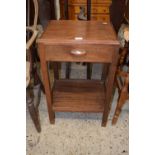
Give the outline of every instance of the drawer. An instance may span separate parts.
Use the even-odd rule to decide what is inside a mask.
[[[69,5],[69,13],[72,13],[76,14],[80,13],[80,7],[82,7],[86,8],[86,5],[79,5],[75,6],[73,5]],[[85,12],[86,14],[86,9]]]
[[[86,3],[87,0],[68,0],[69,4],[82,3]]]
[[[104,6],[92,6],[91,11],[92,13],[109,13],[109,7],[104,7]],[[85,11],[87,11],[87,8],[86,5],[80,5],[80,6],[69,6],[71,10],[72,9],[74,13],[78,14],[80,12],[80,6],[82,6],[85,7]],[[86,13],[86,12],[85,13]]]
[[[110,16],[106,14],[92,14],[91,16],[91,20],[100,20],[104,22],[110,22]],[[79,14],[69,14],[69,19],[74,20],[78,20],[78,17],[77,19],[78,15]]]
[[[102,7],[97,6],[96,7],[92,7],[92,13],[109,13],[109,7],[104,7],[100,6]]]
[[[95,0],[95,3],[98,4],[104,4],[102,3],[111,4],[112,2],[112,0]]]
[[[110,19],[109,15],[103,14],[92,14],[91,17],[92,20],[100,20],[105,22],[109,22],[110,20]]]
[[[112,0],[91,0],[92,3],[100,4],[107,3],[111,3]],[[68,0],[69,4],[80,3],[86,3],[88,1],[86,0]]]
[[[112,62],[112,56],[114,49],[114,47],[106,45],[50,45],[46,46],[46,56],[45,56],[47,61],[57,61],[68,62],[66,61],[75,62],[105,62],[109,63]]]
[[[69,19],[72,20],[78,20],[78,14],[71,13],[70,15],[69,13]]]
[[[68,0],[69,4],[82,3],[86,3],[88,1],[86,0]],[[97,0],[90,0],[93,2],[91,3],[96,3]],[[103,0],[102,1],[103,3]]]

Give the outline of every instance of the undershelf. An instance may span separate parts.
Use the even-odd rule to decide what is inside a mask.
[[[52,95],[53,101],[53,109],[54,111],[65,112],[103,112],[104,108],[105,92],[104,84],[101,81],[97,80],[55,80],[53,90],[53,97]]]

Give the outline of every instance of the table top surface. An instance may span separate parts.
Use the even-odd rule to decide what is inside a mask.
[[[51,22],[50,20],[44,32],[41,37],[37,40],[38,43],[49,44],[102,44],[119,45],[115,32],[111,23],[104,23],[101,21],[84,21],[66,20],[52,20]]]

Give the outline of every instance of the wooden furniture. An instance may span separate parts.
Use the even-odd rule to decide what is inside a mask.
[[[110,106],[114,77],[116,69],[118,55],[119,43],[116,36],[112,26],[110,23],[106,24],[100,21],[83,21],[63,20],[58,21],[50,21],[46,29],[41,38],[37,40],[39,48],[39,52],[41,63],[41,67],[46,96],[47,102],[48,111],[50,123],[55,123],[55,111],[66,112],[99,112],[103,113],[102,126],[106,126],[107,121],[110,108]],[[56,62],[78,62],[101,63],[106,63],[108,66],[108,71],[106,77],[104,81],[100,80],[66,80],[61,79],[57,76],[52,84],[49,81],[49,75],[47,66],[49,61]]]
[[[41,128],[39,114],[38,108],[40,100],[41,93],[40,89],[40,85],[36,86],[33,87],[33,88],[30,86],[27,87],[26,92],[26,101],[27,105],[30,115],[31,118],[34,124],[37,131],[40,132],[41,132]],[[38,97],[37,95],[38,99],[37,98],[36,102],[33,101],[35,101],[34,92],[33,93],[34,89],[36,89],[38,92]]]
[[[44,28],[46,27],[49,20],[55,20],[56,18],[55,11],[55,7],[54,0],[38,0],[39,6],[39,22]]]
[[[117,33],[122,23],[127,22],[128,24],[129,18],[129,0],[112,0],[112,3],[110,7],[110,20],[112,23],[116,31]]]
[[[125,101],[129,99],[129,65],[127,60],[126,62],[126,59],[129,54],[129,42],[126,42],[124,48],[120,49],[119,60],[119,61],[115,77],[115,82],[117,89],[118,87],[118,92],[119,96],[118,97],[117,104],[114,115],[112,120],[112,124],[114,125],[116,124],[120,114],[123,106],[125,103]],[[126,71],[124,70],[123,69],[124,66],[128,66],[127,67]]]
[[[119,59],[118,67],[116,72],[115,81],[116,87],[118,88],[118,92],[119,96],[118,99],[117,104],[114,115],[112,120],[112,124],[114,125],[116,124],[122,108],[125,103],[125,101],[129,99],[129,67],[127,71],[124,71],[123,68],[125,65],[129,66],[128,64],[127,62],[127,65],[125,59],[126,59],[129,53],[129,44],[130,43],[126,42],[125,47],[122,49],[120,54]]]
[[[32,47],[34,44],[37,37],[39,31],[37,29],[38,11],[38,2],[37,0],[33,0],[34,10],[34,15],[33,24],[30,26],[30,4],[31,1],[28,0],[27,3],[28,1],[27,22],[28,26],[26,28],[27,33],[26,38],[27,38],[26,47],[26,103],[32,120],[38,132],[41,132],[41,127],[40,123],[38,107],[39,106],[41,91],[41,87],[43,91],[44,92],[42,83],[39,77],[35,58],[33,52]],[[35,91],[36,91],[37,97],[36,97],[37,99],[35,100],[34,92]],[[33,101],[37,101],[35,102]]]
[[[116,73],[115,80],[116,86],[118,89],[119,96],[118,99],[117,104],[114,115],[112,121],[112,125],[116,124],[122,108],[125,103],[125,101],[129,99],[129,71],[125,71],[123,69],[124,65],[127,65],[129,70],[129,60],[126,61],[126,59],[129,55],[129,39],[128,32],[127,28],[126,30],[124,29],[122,35],[123,33],[122,39],[124,40],[125,44],[126,45],[120,45],[123,47],[119,50],[120,52],[119,61]],[[129,25],[129,0],[119,0],[117,1],[113,0],[110,8],[111,12],[111,20],[113,24],[116,31],[116,32],[120,33],[120,29],[123,28],[122,25],[122,23],[128,25]],[[118,31],[119,29],[119,32]]]
[[[110,20],[109,12],[109,8],[111,4],[111,0],[91,0],[91,6],[92,4],[91,11],[91,20],[101,20],[105,22],[109,22]],[[79,19],[77,18],[79,13],[80,13],[80,8],[84,8],[85,12],[86,15],[87,13],[86,14],[87,10],[87,0],[68,0],[68,7],[69,5],[68,10],[69,14],[68,15],[69,19],[75,20]],[[60,6],[61,18],[64,19],[65,19],[65,13],[64,6],[66,2],[66,0],[60,0]]]
[[[115,111],[112,121],[113,126],[115,123],[116,125],[116,123],[121,112],[121,110],[123,106],[125,103],[125,101],[129,99],[129,74],[126,72],[121,70],[117,70],[116,75],[116,82],[119,94],[119,95],[116,108]]]

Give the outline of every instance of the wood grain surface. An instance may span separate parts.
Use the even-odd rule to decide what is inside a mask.
[[[104,107],[105,91],[103,83],[101,81],[89,80],[56,80],[54,85],[53,92],[53,109],[54,111],[58,111],[83,112],[103,112]]]
[[[49,23],[41,38],[37,40],[38,43],[51,44],[59,44],[57,45],[64,44],[108,44],[119,45],[115,32],[111,24],[110,23],[104,24],[104,22],[100,21],[85,21],[61,20],[59,21],[53,20],[49,22]],[[81,40],[75,40],[76,37],[80,37],[83,39]]]

